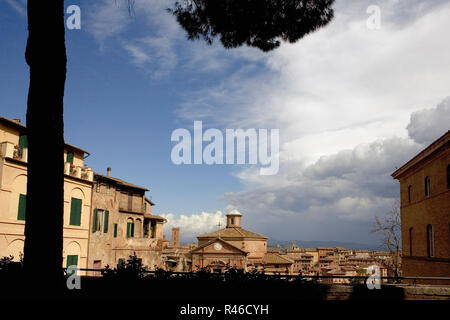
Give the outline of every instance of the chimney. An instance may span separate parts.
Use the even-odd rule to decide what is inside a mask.
[[[175,247],[179,247],[180,244],[179,239],[179,232],[180,228],[178,227],[173,227],[172,230],[172,245]]]
[[[17,123],[21,123],[21,120],[18,118],[14,118],[13,121]]]
[[[109,166],[107,169],[107,176],[110,177],[111,175],[111,169]]]

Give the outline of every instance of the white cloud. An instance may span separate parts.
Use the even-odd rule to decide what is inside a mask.
[[[27,15],[26,3],[24,1],[10,0],[5,0],[15,11],[21,15],[21,16],[26,17]]]
[[[127,10],[125,1],[118,1],[104,0],[89,5],[83,9],[83,15],[86,17],[86,28],[100,44],[103,47],[105,41],[110,38],[120,35],[132,21],[132,19]],[[84,15],[85,11],[87,15]]]
[[[180,227],[180,237],[183,241],[192,242],[198,235],[216,230],[217,230],[219,221],[222,227],[225,225],[226,218],[220,210],[215,213],[211,213],[203,212],[200,214],[193,214],[190,216],[184,215],[176,216],[172,213],[160,215],[167,219],[167,223],[164,226],[164,232],[169,240],[171,236],[171,231],[172,227]]]
[[[409,124],[407,127],[409,134],[416,142],[426,144],[430,143],[450,129],[450,97],[448,97],[435,108],[421,110],[413,113]]]

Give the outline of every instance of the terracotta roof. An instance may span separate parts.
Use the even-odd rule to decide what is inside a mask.
[[[146,191],[149,191],[149,189],[139,186],[132,184],[121,179],[109,176],[107,176],[97,173],[95,173],[95,176],[97,176],[103,179],[112,181],[116,182],[119,186],[123,186],[131,188],[138,189]]]
[[[26,133],[25,130],[26,130],[26,126],[21,123],[15,121],[4,117],[2,116],[0,116],[0,122],[2,122],[20,131],[21,132]],[[86,154],[90,154],[89,152],[76,146],[69,144],[70,143],[65,143],[65,146],[69,149],[73,149],[73,150],[82,152]]]
[[[167,219],[163,217],[156,215],[150,215],[149,218],[152,219],[167,221]]]
[[[267,264],[291,264],[294,262],[286,258],[285,258],[279,255],[279,254],[268,252],[270,253],[266,253],[264,256],[263,262]]]
[[[197,238],[224,238],[222,239],[231,238],[249,238],[266,239],[268,238],[261,235],[247,230],[242,228],[234,227],[228,227],[223,229],[222,229],[212,232],[204,234],[197,236]]]

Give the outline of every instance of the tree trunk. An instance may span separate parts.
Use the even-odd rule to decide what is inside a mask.
[[[38,290],[55,289],[59,287],[63,278],[62,267],[63,221],[63,172],[64,168],[63,157],[64,148],[63,125],[63,102],[67,60],[65,44],[64,0],[41,1],[37,0],[28,0],[28,37],[25,57],[30,69],[30,83],[29,87],[26,118],[28,141],[28,157],[27,190],[24,259],[25,272],[30,277],[26,280]]]

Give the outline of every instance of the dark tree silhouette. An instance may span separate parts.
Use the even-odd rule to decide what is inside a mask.
[[[42,289],[43,283],[47,287],[57,285],[62,278],[63,210],[63,155],[64,149],[63,126],[63,102],[66,73],[66,59],[64,13],[64,0],[43,1],[28,0],[27,6],[28,20],[28,37],[25,56],[26,61],[30,68],[30,80],[28,96],[26,118],[28,142],[28,160],[26,214],[24,256],[24,267],[32,286]]]
[[[187,31],[189,40],[202,38],[211,44],[214,38],[218,37],[225,48],[234,48],[244,44],[258,48],[265,52],[277,48],[282,40],[292,43],[330,22],[334,13],[332,7],[334,0],[223,0],[219,1],[211,0],[188,0],[181,2],[176,2],[174,8],[168,10],[175,15],[179,24]]]
[[[27,115],[28,153],[28,173],[24,260],[24,269],[37,282],[57,284],[62,279],[63,207],[63,150],[64,146],[63,129],[63,102],[66,73],[66,60],[64,14],[64,0],[43,1],[28,0],[28,27],[29,33],[26,51],[26,60],[30,68],[30,80]],[[281,40],[295,42],[307,34],[327,24],[333,17],[332,5],[334,0],[195,0],[175,3],[173,9],[168,9],[187,32],[189,39],[203,39],[210,43],[218,36],[226,49],[245,45],[256,47],[264,51],[269,51],[279,46]],[[133,7],[134,1],[128,0],[128,10]]]

